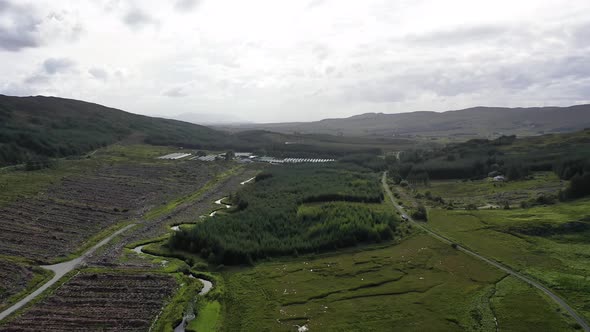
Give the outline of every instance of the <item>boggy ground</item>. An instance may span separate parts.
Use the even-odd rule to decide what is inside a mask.
[[[524,209],[467,211],[463,210],[452,211],[436,209],[429,211],[429,227],[461,244],[465,245],[481,254],[499,261],[540,281],[560,295],[589,320],[590,318],[590,259],[590,218],[590,199],[583,199],[577,201]]]
[[[383,331],[388,330],[411,331],[491,331],[502,330],[521,331],[528,330],[563,331],[572,329],[567,317],[558,312],[555,305],[543,295],[519,281],[507,276],[502,272],[426,235],[417,234],[396,245],[366,250],[348,251],[312,258],[304,258],[259,264],[250,269],[240,269],[224,273],[228,293],[222,331],[293,331],[304,325],[311,331]]]

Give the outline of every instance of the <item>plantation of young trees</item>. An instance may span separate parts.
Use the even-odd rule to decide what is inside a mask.
[[[351,246],[361,243],[391,240],[398,220],[391,210],[374,208],[384,199],[378,174],[353,166],[338,164],[330,166],[301,165],[283,166],[272,169],[257,179],[253,185],[244,187],[230,198],[238,208],[234,213],[221,214],[196,225],[191,229],[177,232],[170,238],[169,245],[173,248],[187,250],[199,254],[213,263],[234,264],[250,263],[255,260],[275,256],[324,251],[336,248]]]

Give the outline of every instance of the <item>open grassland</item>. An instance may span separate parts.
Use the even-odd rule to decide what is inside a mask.
[[[206,331],[216,331],[219,326],[219,322],[221,311],[221,303],[215,300],[213,301],[204,303],[199,309],[197,315],[196,319],[190,322],[187,327],[187,331],[195,332]]]
[[[590,227],[590,198],[577,201],[527,209],[499,210],[480,210],[474,211],[456,210],[452,211],[436,209],[430,210],[429,227],[465,246],[523,272],[539,280],[562,296],[586,318],[590,319]]]
[[[38,331],[41,325],[43,331],[100,331],[109,330],[146,331],[160,312],[166,299],[172,295],[177,285],[173,277],[169,275],[142,273],[133,274],[95,273],[80,273],[65,283],[52,294],[35,305],[31,309],[0,327],[1,331]]]
[[[551,195],[555,196],[559,191],[565,187],[565,182],[561,180],[552,172],[537,172],[530,176],[530,178],[520,181],[495,182],[488,178],[481,180],[466,181],[456,180],[445,180],[431,181],[428,186],[417,186],[417,193],[424,195],[429,192],[432,197],[442,197],[447,204],[452,202],[455,207],[464,207],[471,204],[479,207],[490,206],[503,207],[507,202],[511,205],[516,206],[521,202],[535,199],[541,195]]]
[[[534,289],[505,276],[501,271],[451,248],[426,235],[418,234],[396,245],[364,250],[353,250],[327,255],[259,264],[254,267],[224,273],[228,292],[226,298],[222,331],[296,331],[298,326],[305,326],[312,331],[381,331],[393,329],[403,331],[454,331],[459,330],[492,331],[496,329],[494,317],[502,330],[533,330],[537,328],[554,331],[571,330],[566,318],[556,311],[552,303]]]

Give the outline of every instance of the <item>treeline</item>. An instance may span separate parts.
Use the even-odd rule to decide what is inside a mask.
[[[569,179],[575,174],[579,174],[584,161],[590,159],[590,129],[574,134],[552,135],[532,138],[518,139],[514,136],[504,136],[494,140],[479,139],[457,144],[452,144],[440,149],[418,149],[406,151],[400,154],[399,160],[392,158],[386,159],[390,176],[399,182],[403,179],[415,184],[427,184],[430,180],[451,179],[479,179],[501,175],[510,180],[517,180],[525,178],[535,171],[555,171],[563,178]]]
[[[502,175],[509,180],[518,180],[526,178],[534,171],[553,171],[563,180],[569,181],[568,187],[552,197],[544,197],[525,203],[529,205],[546,204],[557,199],[564,200],[574,199],[590,195],[590,129],[575,133],[542,136],[531,138],[517,139],[513,136],[504,136],[494,140],[479,139],[430,150],[418,149],[406,151],[398,158],[386,158],[388,173],[391,179],[396,183],[419,185],[428,185],[431,180],[454,179],[470,179],[474,180]]]
[[[569,184],[567,188],[559,193],[559,198],[562,200],[569,200],[584,197],[590,195],[590,159],[584,160],[576,159],[578,160],[566,160],[557,163],[554,168],[555,173],[563,180],[569,180]]]
[[[381,202],[383,197],[378,175],[365,169],[360,173],[357,168],[339,164],[329,166],[305,165],[284,166],[270,170],[271,175],[243,188],[230,198],[240,207],[235,213],[221,214],[197,224],[191,229],[175,233],[168,242],[171,247],[197,253],[212,263],[235,264],[242,264],[269,257],[321,251],[352,245],[362,242],[371,242],[391,239],[395,228],[396,218],[393,213],[375,212],[365,204],[352,202]],[[318,202],[306,205],[305,202]]]

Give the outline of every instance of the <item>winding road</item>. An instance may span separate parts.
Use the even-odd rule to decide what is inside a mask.
[[[78,257],[72,260],[52,265],[40,266],[43,268],[54,272],[54,276],[47,282],[31,293],[27,296],[0,313],[0,321],[7,317],[14,312],[27,304],[53,285],[66,274],[72,271],[76,268],[90,255],[99,248],[106,244],[118,235],[124,232],[137,224],[130,224],[115,232],[92,247]]]
[[[548,296],[569,313],[585,332],[590,332],[590,326],[587,321],[560,297],[554,293],[549,289],[540,283],[494,260],[485,257],[465,247],[456,244],[456,249],[487,263],[511,275],[540,290]],[[384,190],[396,209],[401,214],[406,214],[408,221],[431,236],[441,241],[450,245],[454,243],[452,240],[442,235],[431,230],[423,224],[412,219],[404,210],[401,206],[397,204],[387,183],[386,172],[384,172],[382,178],[382,183]]]

